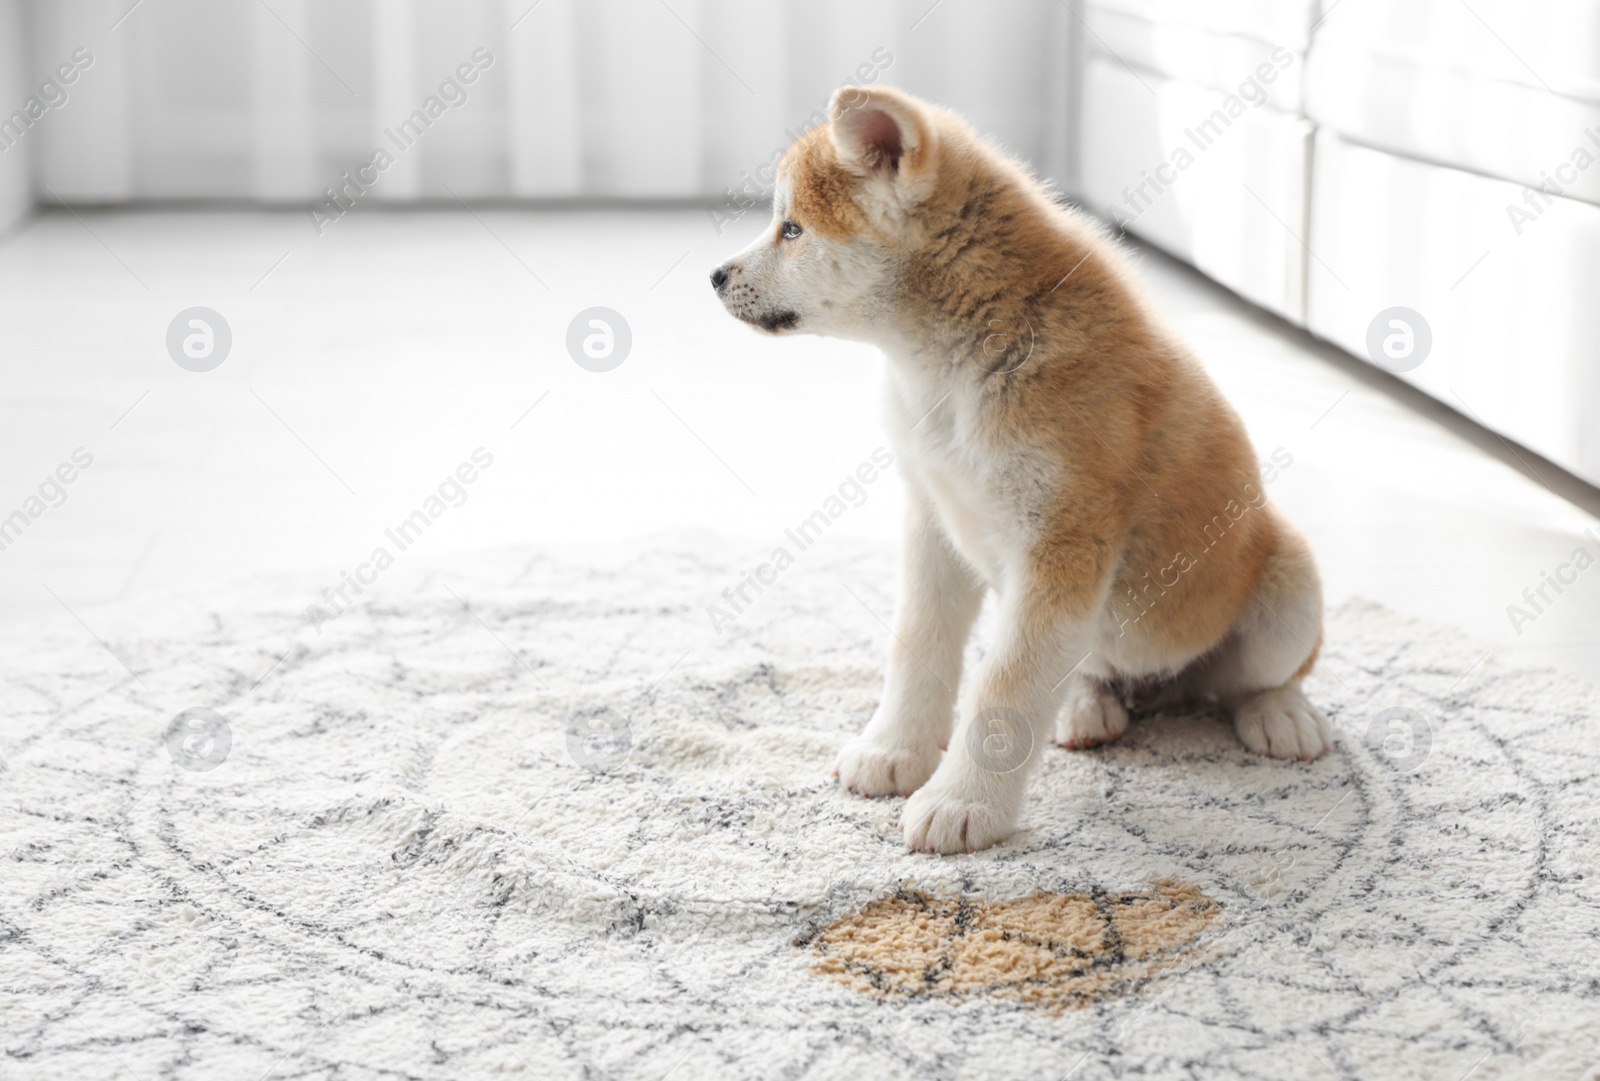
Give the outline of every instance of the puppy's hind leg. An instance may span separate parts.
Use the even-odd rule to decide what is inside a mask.
[[[1117,740],[1125,733],[1129,722],[1128,711],[1112,690],[1098,679],[1079,673],[1069,678],[1064,705],[1055,720],[1054,734],[1056,743],[1070,750],[1087,749]]]
[[[1273,757],[1314,760],[1332,748],[1332,729],[1326,718],[1304,695],[1299,682],[1313,667],[1322,639],[1322,599],[1320,582],[1308,545],[1296,530],[1275,515],[1274,527],[1279,543],[1261,567],[1246,609],[1218,649],[1185,677],[1188,691],[1218,699],[1232,710],[1238,736],[1252,751]]]

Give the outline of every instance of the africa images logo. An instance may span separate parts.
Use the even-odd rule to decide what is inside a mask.
[[[372,151],[370,159],[340,173],[338,182],[324,190],[322,200],[309,207],[310,221],[319,236],[333,223],[343,218],[382,178],[399,160],[398,156],[410,150],[448,110],[462,108],[470,99],[469,86],[477,81],[483,71],[493,65],[495,58],[487,48],[479,46],[470,56],[470,62],[461,62],[438,86],[436,92],[425,97],[419,107],[383,133],[394,147],[393,152],[381,144]]]
[[[796,562],[796,553],[803,553],[814,544],[828,528],[851,508],[863,505],[869,496],[868,488],[893,464],[893,456],[886,448],[878,447],[871,452],[869,461],[864,461],[837,486],[836,492],[827,496],[820,507],[792,528],[784,531],[785,543],[775,546],[768,561],[762,563],[733,586],[722,590],[723,606],[713,602],[707,606],[707,614],[712,628],[719,636],[755,603],[750,590],[758,597],[777,582],[779,576]]]
[[[396,563],[396,553],[404,553],[452,507],[461,507],[469,498],[468,488],[495,462],[492,453],[480,445],[471,452],[470,461],[462,461],[422,502],[420,506],[383,533],[388,544],[379,544],[372,551],[367,560],[357,565],[354,574],[342,570],[340,582],[321,591],[323,605],[311,604],[306,608],[306,620],[320,636],[324,624],[332,623],[354,606],[356,599],[379,580],[379,576]]]
[[[67,88],[76,83],[82,72],[94,64],[95,58],[87,48],[79,47],[71,54],[69,63],[62,63],[39,85],[35,93],[28,96],[20,107],[0,119],[0,153],[7,152],[51,111],[63,108],[69,100],[70,94]]]

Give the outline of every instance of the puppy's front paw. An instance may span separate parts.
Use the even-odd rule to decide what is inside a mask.
[[[1328,721],[1305,697],[1298,687],[1281,687],[1256,694],[1240,703],[1235,712],[1235,727],[1240,738],[1251,751],[1272,757],[1313,760],[1332,748],[1332,732]]]
[[[844,788],[865,796],[909,795],[923,786],[939,765],[941,752],[937,746],[909,747],[887,743],[863,733],[850,740],[840,753],[834,770]]]
[[[1017,783],[1006,776],[987,774],[970,765],[960,768],[948,762],[907,803],[902,814],[902,825],[908,846],[913,850],[942,853],[974,852],[1000,842],[1013,831],[1020,806]]]
[[[1071,696],[1055,723],[1055,741],[1067,749],[1085,749],[1117,740],[1125,733],[1129,722],[1128,712],[1119,701],[1108,692],[1096,687]]]

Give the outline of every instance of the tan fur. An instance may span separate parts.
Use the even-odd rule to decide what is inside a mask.
[[[1082,671],[1100,682],[1182,679],[1180,689],[1239,702],[1274,691],[1240,716],[1240,734],[1255,747],[1294,756],[1326,748],[1325,722],[1296,695],[1320,642],[1320,589],[1305,541],[1264,498],[1256,457],[1240,420],[1190,352],[1153,315],[1121,257],[1092,221],[1057,204],[1034,178],[946,112],[888,88],[840,91],[829,124],[805,134],[782,159],[773,249],[758,243],[727,265],[729,310],[768,329],[809,329],[883,343],[902,391],[890,409],[903,420],[902,466],[929,535],[943,537],[983,584],[1000,592],[1011,620],[976,693],[978,706],[1001,704],[1031,715],[1060,707],[1051,666],[1081,657]],[[908,714],[943,702],[904,658],[892,657],[886,707],[909,716],[868,725],[867,744],[840,758],[849,784],[869,794],[917,787],[926,775],[926,726]],[[913,594],[901,616],[905,639],[942,654],[974,604],[950,571],[943,587],[927,584],[940,559],[908,525],[908,593]],[[980,822],[988,782],[974,773],[957,786],[978,809],[961,812],[960,844]],[[835,277],[870,279],[870,287],[842,293]],[[786,217],[804,232],[791,242],[776,232]],[[947,394],[916,421],[939,389]],[[888,782],[871,780],[886,760]],[[926,846],[949,851],[948,837]]]
[[[1120,259],[1092,226],[1061,208],[1031,179],[946,119],[939,148],[940,188],[921,208],[914,227],[901,231],[873,224],[848,197],[857,183],[836,161],[824,129],[814,129],[792,148],[784,163],[792,170],[795,191],[791,218],[830,236],[866,232],[910,255],[906,286],[940,322],[928,330],[955,349],[970,343],[976,329],[1033,327],[1035,344],[1031,360],[992,389],[992,423],[1013,439],[1040,446],[1071,467],[1077,482],[1062,491],[1040,560],[1049,585],[1075,606],[1092,604],[1104,575],[1117,569],[1112,595],[1136,588],[1140,576],[1179,551],[1194,549],[1206,525],[1249,486],[1259,484],[1255,456],[1239,418],[1184,346],[1155,325]],[[1234,537],[1216,549],[1198,577],[1186,575],[1149,628],[1181,651],[1197,653],[1218,641],[1249,599],[1248,588],[1275,539],[1271,520],[1260,516],[1247,524],[1250,537]],[[1119,552],[1146,557],[1116,566]]]

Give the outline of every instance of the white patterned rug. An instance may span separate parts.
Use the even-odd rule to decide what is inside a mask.
[[[5,644],[0,760],[0,1078],[920,1078],[1593,1078],[1600,1047],[1600,692],[1568,676],[1506,664],[1453,635],[1357,602],[1335,610],[1313,691],[1339,730],[1337,753],[1309,766],[1253,757],[1217,716],[1144,718],[1115,747],[1087,753],[1045,748],[1019,834],[991,852],[942,859],[908,854],[895,827],[901,802],[843,795],[828,776],[835,749],[873,710],[896,575],[888,553],[807,554],[719,636],[705,611],[757,561],[682,540],[673,550],[570,561],[510,552],[385,583],[317,633],[304,618],[318,586],[260,583],[223,598],[62,620]]]

